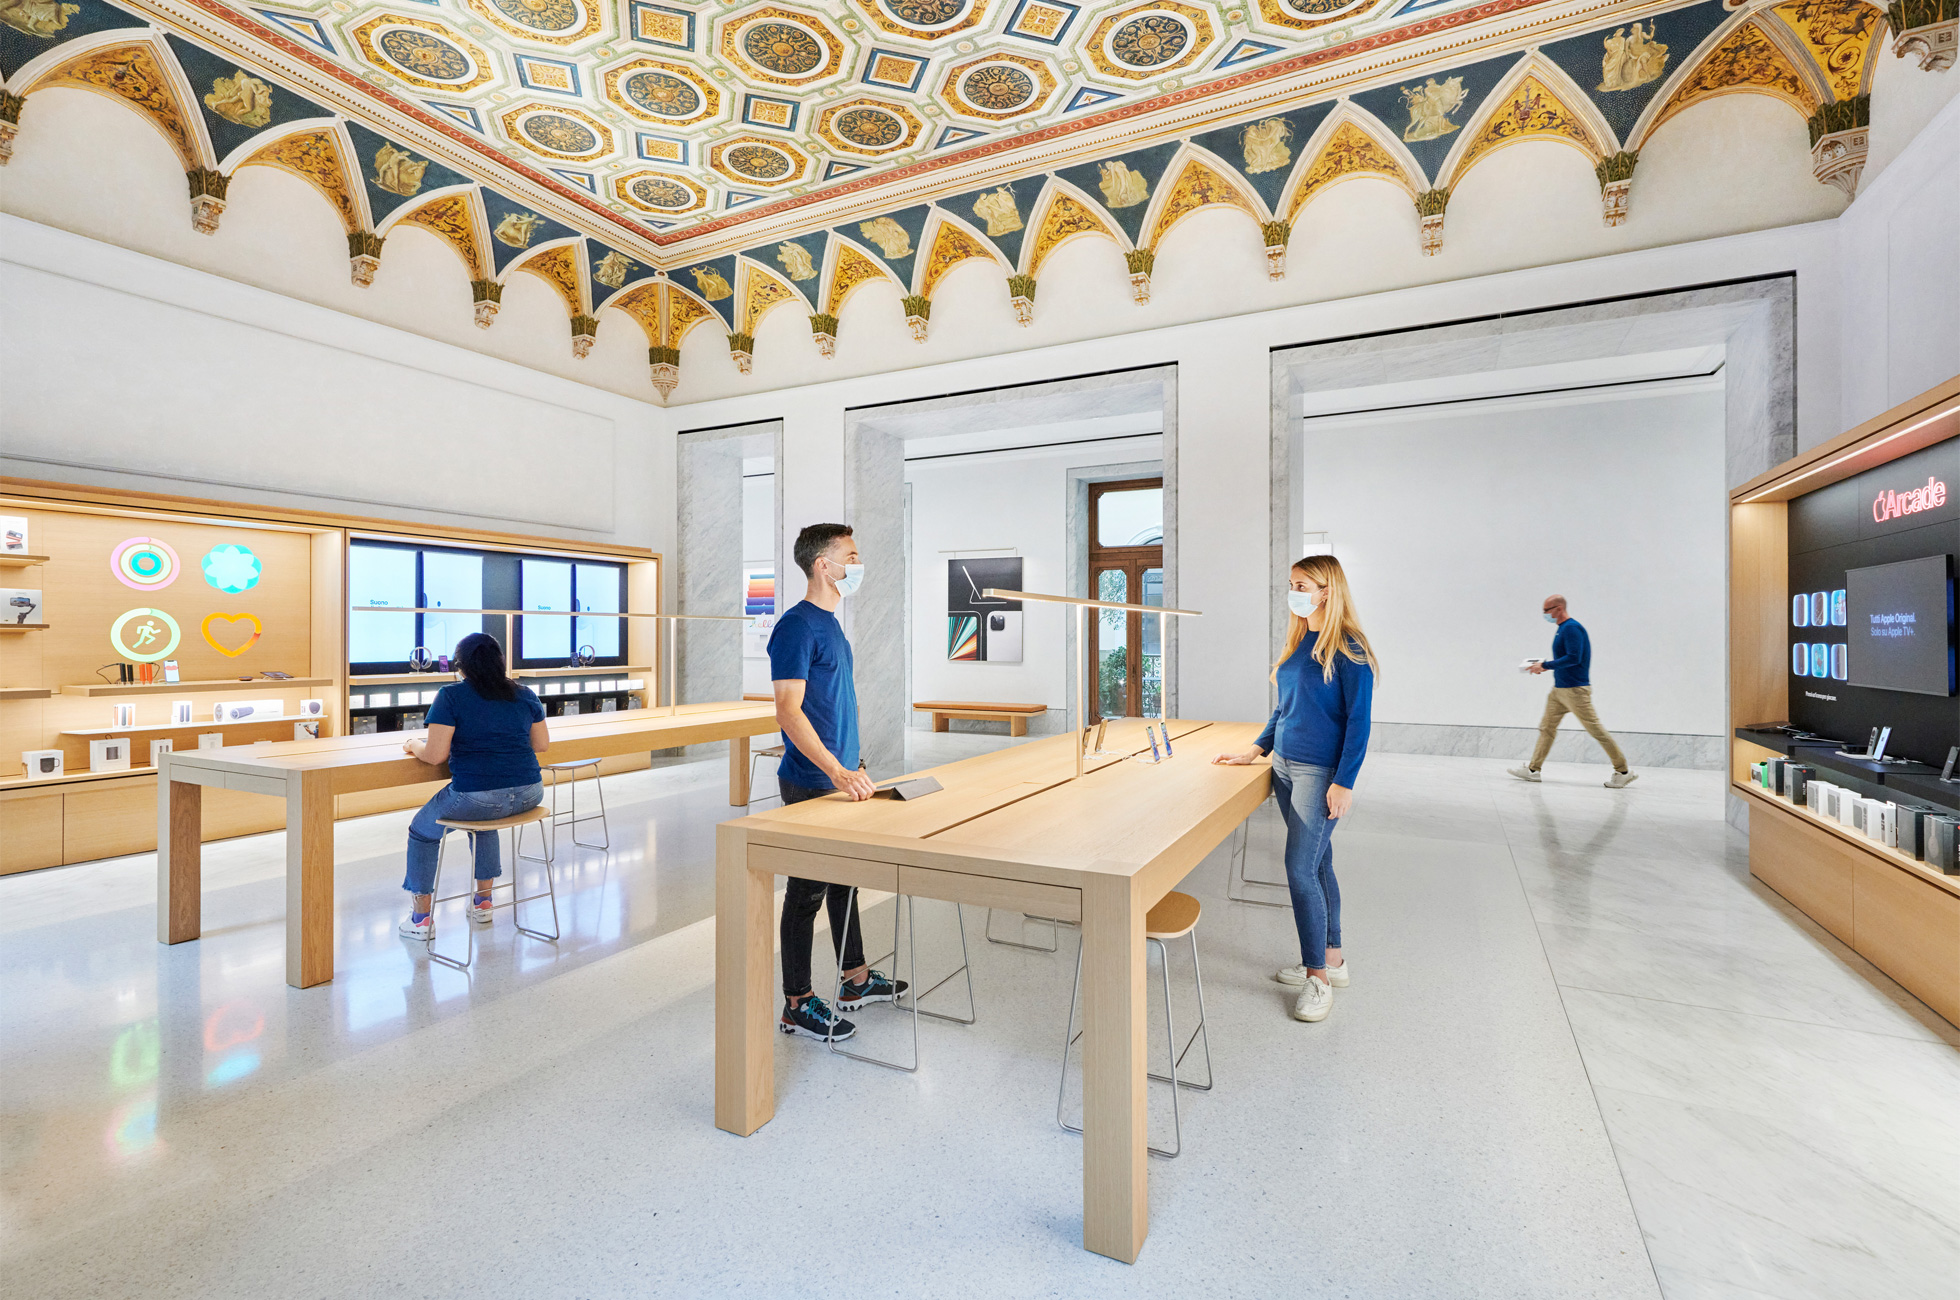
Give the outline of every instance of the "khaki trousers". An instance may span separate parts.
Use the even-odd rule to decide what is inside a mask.
[[[1540,768],[1553,745],[1562,719],[1569,711],[1602,747],[1617,772],[1629,770],[1624,755],[1611,735],[1599,720],[1592,704],[1590,686],[1566,688],[1553,687],[1549,694],[1539,730],[1539,738],[1529,766],[1534,772]]]

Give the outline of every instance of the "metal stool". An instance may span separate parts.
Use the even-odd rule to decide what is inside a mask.
[[[832,1053],[870,1064],[907,1073],[915,1072],[919,1069],[918,1018],[922,1015],[962,1025],[974,1024],[977,1017],[962,906],[955,902],[962,952],[961,965],[930,988],[920,991],[918,984],[914,899],[910,896],[894,896],[905,904],[909,972],[908,989],[899,999],[910,998],[910,1009],[894,1001],[893,1008],[912,1016],[912,1063],[908,1065],[845,1049],[834,1038],[826,1044]],[[920,1001],[963,973],[966,977],[969,1012],[963,1017],[922,1009]],[[857,900],[857,888],[853,885],[846,924],[861,923]],[[873,965],[890,957],[895,969],[898,944],[898,916],[894,912],[894,947],[892,951],[866,964]],[[841,992],[843,973],[840,967],[832,1001],[833,1008]]]
[[[984,935],[988,942],[1002,946],[1008,946],[1036,952],[1051,953],[1058,951],[1058,926],[1066,924],[1071,926],[1077,923],[1023,913],[1023,921],[1043,922],[1049,925],[1051,942],[1046,946],[1019,942],[994,936],[991,931],[993,917],[996,909],[989,907]]]
[[[1181,1152],[1181,1116],[1178,1088],[1210,1091],[1213,1081],[1195,928],[1202,911],[1198,899],[1172,891],[1150,910],[1145,919],[1145,942],[1157,945],[1164,991],[1168,1047],[1171,1055],[1171,1075],[1149,1073],[1147,1078],[1171,1083],[1176,1146],[1170,1150],[1148,1146],[1150,1154],[1175,1159]],[[1176,1043],[1165,940],[1190,936],[1198,1003],[1199,1023],[1181,1050]],[[1072,990],[1057,1106],[1057,1123],[1068,1132],[1080,1134],[1083,1130],[1063,1119],[1069,1052],[1079,1035],[1072,1028],[1080,987],[1081,951],[1078,947],[1075,985]],[[1177,1078],[1177,1069],[1201,1034],[1204,1038],[1206,1073],[1204,1083]]]
[[[1290,896],[1286,901],[1262,900],[1249,895],[1246,888],[1254,886],[1282,889],[1291,889],[1287,881],[1266,881],[1249,878],[1245,871],[1251,819],[1264,807],[1263,803],[1240,824],[1235,836],[1234,847],[1227,861],[1226,898],[1231,901],[1273,908],[1291,908]]]
[[[430,932],[425,942],[425,951],[430,959],[458,970],[465,970],[474,962],[474,922],[466,926],[470,933],[468,955],[461,961],[436,952],[433,946],[436,908],[442,903],[471,897],[473,891],[444,896],[439,895],[440,876],[446,851],[448,831],[455,830],[475,834],[493,833],[508,829],[512,831],[511,879],[507,886],[493,881],[491,887],[493,898],[497,889],[508,887],[512,892],[511,900],[493,907],[509,906],[513,912],[513,920],[520,933],[541,940],[555,942],[560,937],[555,902],[555,890],[552,872],[553,854],[552,837],[542,831],[553,816],[551,810],[541,805],[504,818],[482,821],[437,819],[444,832],[439,848],[436,876],[432,884]],[[525,927],[519,918],[518,904],[550,897],[554,929],[549,934]],[[519,895],[519,860],[543,861],[545,867],[546,891],[528,896]],[[542,859],[519,859],[517,841],[523,827],[539,823],[546,854]]]
[[[550,796],[549,827],[540,826],[541,836],[555,838],[555,832],[560,822],[571,825],[573,831],[572,840],[576,847],[605,850],[610,848],[609,830],[599,768],[602,758],[589,758],[540,765],[542,772],[550,773],[549,790]],[[595,813],[577,814],[577,785],[580,769],[591,768],[589,776],[597,796],[599,810]],[[601,824],[601,842],[593,843],[580,840],[576,828],[579,822],[598,820]],[[561,785],[569,789],[568,808],[560,812],[557,793]],[[526,858],[531,861],[543,861],[539,858]]]
[[[754,802],[753,788],[757,763],[764,758],[781,758],[785,752],[785,745],[777,745],[759,749],[752,752],[749,782],[751,792],[750,805]],[[780,788],[778,794],[771,796],[762,796],[766,798],[774,798],[781,800]]]

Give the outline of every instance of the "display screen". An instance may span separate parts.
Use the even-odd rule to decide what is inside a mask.
[[[1849,636],[1849,682],[1859,686],[1944,696],[1953,693],[1952,616],[1952,587],[1949,556],[1937,555],[1847,572],[1846,619]]]
[[[564,561],[527,559],[522,562],[522,590],[525,610],[572,612],[572,595],[573,564]],[[572,618],[553,617],[520,619],[522,653],[526,661],[534,663],[546,659],[567,659],[572,651]]]
[[[413,549],[355,544],[349,550],[348,581],[351,606],[397,606],[412,610],[417,605],[416,553]],[[412,613],[390,614],[362,611],[350,613],[348,626],[349,660],[355,664],[407,661],[416,643],[416,616]]]

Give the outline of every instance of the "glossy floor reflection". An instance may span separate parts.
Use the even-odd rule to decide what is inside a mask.
[[[204,939],[169,949],[154,942],[154,862],[148,855],[0,879],[0,1173],[9,1295],[959,1295],[976,1289],[1028,1295],[1949,1297],[1960,1266],[1960,1034],[1746,875],[1746,840],[1723,823],[1720,774],[1656,769],[1626,793],[1600,789],[1604,768],[1565,767],[1526,787],[1483,760],[1377,754],[1336,845],[1356,980],[1322,1026],[1295,1025],[1267,972],[1294,959],[1289,912],[1226,902],[1223,853],[1194,870],[1218,1088],[1185,1098],[1183,1158],[1151,1162],[1152,1238],[1134,1269],[1080,1251],[1080,1141],[1054,1128],[1056,1066],[1075,948],[1069,930],[1049,955],[985,944],[983,911],[967,910],[980,1023],[922,1028],[923,1070],[908,1077],[836,1059],[809,1041],[778,1040],[778,1118],[748,1141],[712,1129],[712,826],[729,815],[720,757],[608,779],[613,852],[561,851],[559,944],[522,939],[501,916],[465,977],[396,938],[404,812],[338,826],[339,974],[332,987],[298,992],[283,985],[283,839],[274,834],[206,848]],[[948,905],[919,903],[920,959],[929,984],[959,951]],[[913,733],[915,767],[1008,743],[1000,738]],[[1268,807],[1254,821],[1249,871],[1277,878],[1277,824]],[[899,1016],[865,1015],[865,1048],[905,1051]],[[1187,959],[1174,944],[1172,976],[1181,1028],[1192,1024]],[[1162,1087],[1153,1090],[1152,1140],[1170,1136]]]

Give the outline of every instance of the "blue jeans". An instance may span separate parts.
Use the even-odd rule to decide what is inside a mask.
[[[414,817],[409,828],[406,875],[403,888],[412,894],[429,894],[433,892],[443,828],[437,819],[480,821],[494,820],[536,807],[543,801],[542,782],[529,785],[473,792],[459,792],[451,785],[443,787]],[[501,875],[500,841],[498,833],[469,833],[474,844],[475,878],[480,881],[492,880]]]
[[[1339,890],[1333,867],[1331,837],[1339,823],[1328,815],[1327,794],[1333,775],[1331,768],[1293,763],[1274,753],[1272,760],[1272,786],[1286,827],[1285,864],[1304,966],[1311,970],[1326,968],[1328,947],[1341,947]]]

